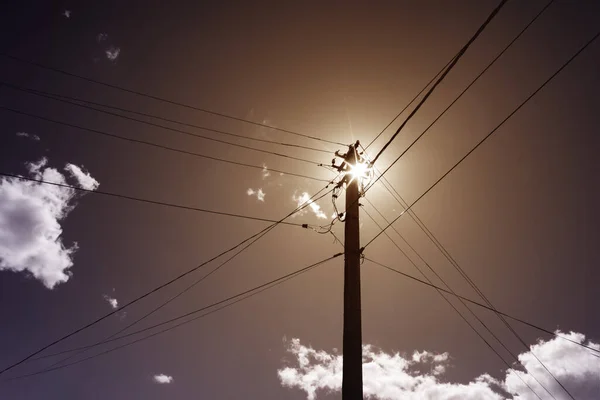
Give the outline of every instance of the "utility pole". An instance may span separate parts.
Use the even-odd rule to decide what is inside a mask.
[[[362,355],[361,308],[361,292],[360,259],[361,255],[359,229],[359,214],[360,182],[362,177],[347,173],[343,181],[346,185],[345,208],[345,235],[344,239],[345,247],[344,281],[343,354],[342,400],[363,400]],[[339,169],[347,172],[352,171],[352,167],[358,164],[360,160],[357,149],[359,141],[349,147],[348,153],[344,155],[335,154],[345,159]]]

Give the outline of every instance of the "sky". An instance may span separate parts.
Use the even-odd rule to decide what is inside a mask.
[[[336,175],[323,166],[348,148],[275,130],[271,126],[342,144],[370,143],[472,36],[498,2],[488,1],[428,1],[304,4],[172,2],[13,2],[1,12],[0,99],[0,172],[67,185],[55,186],[5,177],[0,179],[0,370],[61,337],[109,313],[115,314],[43,352],[48,355],[106,339],[174,296],[219,265],[220,258],[123,310],[128,302],[221,253],[268,226],[265,222],[138,202],[99,193],[104,192],[277,221],[302,204],[308,207],[286,220],[296,224],[329,225],[334,211],[330,194],[315,204],[306,201]],[[451,301],[509,364],[508,368],[434,290],[366,261],[361,265],[364,394],[376,399],[535,399],[525,380],[541,398],[570,398],[534,357],[538,357],[577,400],[600,398],[600,358],[589,354],[600,347],[597,284],[600,280],[598,189],[600,43],[594,42],[463,162],[411,208],[497,309],[544,328],[562,338],[511,321],[526,345],[522,345],[490,311],[472,308],[522,364],[517,364],[458,301]],[[343,258],[339,257],[286,282],[189,324],[75,365],[19,379],[10,379],[47,369],[65,356],[28,361],[0,375],[0,399],[189,398],[335,399],[341,397]],[[598,32],[600,4],[557,0],[384,176],[410,205]],[[338,221],[327,235],[283,223],[197,285],[129,330],[147,327],[243,292],[342,252],[343,224]],[[378,160],[376,168],[385,170],[548,2],[508,2]],[[480,300],[434,244],[407,214],[386,231],[435,284],[441,284],[425,262],[459,294]],[[173,128],[163,129],[16,90],[14,86],[74,97],[243,136],[235,137],[140,116],[133,117]],[[361,245],[368,243],[380,230],[367,213],[380,225],[400,215],[402,208],[378,182],[361,201]],[[365,257],[420,278],[419,273],[384,234],[365,249]],[[373,158],[408,114],[404,113],[366,151]],[[40,67],[57,69],[156,97],[151,99]],[[98,346],[69,360],[74,361],[123,344],[132,337]],[[178,130],[265,150],[261,152],[182,134]],[[181,150],[177,152],[102,135],[98,131]],[[156,100],[162,98],[232,117],[236,120]],[[244,137],[304,146],[322,151],[251,141]],[[252,168],[182,153],[197,153],[248,165]],[[22,63],[5,55],[39,64]],[[343,194],[336,204],[343,211]]]

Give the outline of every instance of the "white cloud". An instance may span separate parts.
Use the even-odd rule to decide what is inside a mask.
[[[153,377],[154,381],[159,384],[169,384],[173,382],[174,380],[175,379],[171,376],[170,376],[163,374],[158,374]]]
[[[70,18],[72,14],[72,11],[70,10],[65,9],[62,13],[63,16],[67,18]]]
[[[26,133],[27,132],[18,132],[17,131],[16,136],[21,137],[28,138],[36,141],[40,141],[40,137],[38,135]]]
[[[99,182],[95,179],[88,173],[84,172],[81,168],[73,164],[69,163],[65,165],[65,170],[69,172],[73,178],[75,178],[79,183],[81,187],[87,190],[95,190],[99,186]]]
[[[105,52],[106,57],[111,61],[116,61],[120,54],[120,50],[121,51],[119,47],[110,46]]]
[[[590,350],[559,338],[555,338],[546,342],[540,340],[530,347],[530,352],[519,354],[519,359],[530,373],[526,375],[520,374],[529,385],[535,388],[539,387],[531,375],[535,376],[550,392],[560,394],[561,398],[567,398],[565,393],[554,379],[548,375],[544,368],[535,358],[534,353],[571,393],[578,400],[600,399],[600,358],[594,357],[589,354]],[[509,370],[506,375],[505,382],[507,390],[511,393],[523,393],[514,399],[527,400],[536,398],[524,389],[524,384],[516,375],[515,370]],[[579,343],[586,343],[584,334],[572,332],[564,333],[556,330],[556,333]],[[585,344],[600,351],[600,344],[589,342]]]
[[[265,179],[270,176],[270,172],[267,167],[266,164],[263,164],[262,174],[262,178]]]
[[[71,275],[70,269],[73,265],[73,255],[77,249],[77,243],[73,243],[70,247],[65,247],[61,238],[63,230],[60,223],[76,205],[73,201],[77,193],[73,189],[12,178],[1,178],[0,183],[0,270],[5,270],[27,273],[39,280],[50,290],[57,284],[67,282]],[[47,167],[47,159],[43,158],[39,162],[26,164],[31,178],[62,184],[68,183],[66,177],[56,169]],[[93,190],[98,186],[98,182],[78,167],[68,164],[66,169],[74,180],[82,186]]]
[[[312,200],[311,201],[310,196],[307,192],[303,192],[300,196],[297,196],[295,192],[292,196],[292,200],[296,202],[298,207],[305,205],[308,201],[309,207],[305,208],[293,215],[302,215],[306,213],[308,208],[319,218],[323,219],[327,219],[326,214],[322,211],[320,206]]]
[[[265,200],[266,193],[260,188],[256,190],[252,189],[253,188],[248,188],[247,192],[246,192],[248,196],[252,196],[256,195],[256,196],[259,201],[264,202]]]
[[[118,300],[107,295],[103,295],[103,297],[110,305],[113,309],[117,309],[118,307]]]
[[[96,36],[97,42],[99,42],[99,43],[104,41],[107,40],[108,36],[108,34],[104,33],[100,33]]]
[[[382,400],[399,399],[416,400],[420,399],[441,400],[465,399],[470,400],[530,400],[537,398],[516,375],[515,369],[505,370],[503,380],[493,378],[488,374],[483,374],[467,384],[443,382],[442,378],[449,361],[449,353],[435,354],[427,352],[416,352],[409,358],[398,353],[389,354],[367,345],[363,347],[363,384],[365,397]],[[549,397],[530,374],[536,377],[558,400],[567,399],[567,395],[530,353],[535,353],[577,400],[596,400],[600,398],[600,359],[589,354],[589,350],[559,338],[541,341],[530,347],[530,351],[520,354],[519,358],[528,370],[519,374],[538,394],[543,400]],[[292,339],[287,350],[295,357],[295,366],[278,369],[279,382],[286,387],[299,389],[305,392],[309,400],[316,400],[318,392],[341,392],[342,374],[342,355],[321,351],[302,345],[298,339]],[[557,331],[557,333],[584,344],[585,336],[572,332],[566,335]],[[600,350],[600,345],[588,341],[587,345]]]

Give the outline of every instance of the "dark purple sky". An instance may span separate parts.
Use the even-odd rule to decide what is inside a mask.
[[[33,1],[12,2],[1,11],[1,52],[191,105],[340,142],[369,142],[464,44],[496,5],[496,1],[383,1],[370,6],[331,1],[327,6],[255,3],[106,1],[93,4]],[[598,343],[599,221],[600,192],[598,188],[600,43],[591,46],[413,209],[497,308],[550,329],[581,332]],[[281,387],[276,373],[287,356],[282,338],[296,338],[319,349],[341,348],[342,310],[342,258],[237,305],[169,333],[79,365],[27,379],[0,383],[0,399],[124,399],[223,398],[306,399],[301,391]],[[0,271],[0,368],[110,311],[102,294],[113,294],[122,304],[223,251],[264,227],[265,223],[154,206],[91,194],[78,199],[76,208],[62,221],[64,245],[78,244],[71,279],[51,290],[22,273]],[[50,166],[60,168],[67,162],[86,167],[102,190],[228,212],[278,219],[297,207],[292,195],[321,190],[322,183],[286,175],[263,178],[260,171],[114,140],[0,110],[0,171],[26,174],[25,163],[48,157]],[[600,3],[557,1],[484,76],[385,176],[411,203],[504,118],[594,34],[600,25]],[[363,340],[388,352],[423,350],[451,353],[453,362],[444,379],[464,383],[485,372],[500,378],[504,366],[435,292],[372,265],[363,265]],[[331,236],[281,225],[245,253],[190,292],[143,323],[158,322],[263,283],[341,251]],[[338,147],[145,99],[0,57],[1,80],[27,87],[81,97],[241,134],[332,150],[330,154],[231,140],[328,164]],[[126,136],[242,162],[327,179],[333,176],[327,170],[300,162],[183,136],[0,87],[0,105]],[[387,166],[545,5],[545,1],[509,2],[378,162],[380,170]],[[100,340],[194,281],[195,275],[131,307],[124,320],[113,317],[50,350],[55,351]],[[404,216],[395,226],[456,291],[475,299],[472,291],[413,222]],[[367,256],[414,275],[418,274],[383,235],[366,250]],[[367,196],[388,219],[397,216],[401,207],[378,185]],[[516,354],[525,351],[491,314],[477,311]],[[364,244],[379,231],[363,213],[361,239]],[[6,373],[7,377],[35,371],[47,364],[38,361]],[[159,372],[174,376],[174,384],[154,385],[151,377]],[[529,328],[515,325],[529,344],[543,335]],[[395,123],[372,147],[372,153],[382,147],[399,123]],[[314,224],[325,223],[310,212],[292,221]],[[248,187],[266,192],[264,203],[246,194]],[[103,53],[109,45],[121,48],[114,63]],[[320,202],[328,217],[333,212],[329,196]],[[40,136],[40,142],[15,136],[18,131]],[[98,43],[97,34],[107,33],[107,40]],[[70,19],[61,15],[64,9],[73,10]]]

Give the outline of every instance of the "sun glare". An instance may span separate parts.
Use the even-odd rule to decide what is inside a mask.
[[[354,165],[350,165],[350,169],[347,173],[351,176],[351,180],[353,180],[357,178],[362,179],[368,178],[370,170],[369,165],[366,163],[358,163]]]

